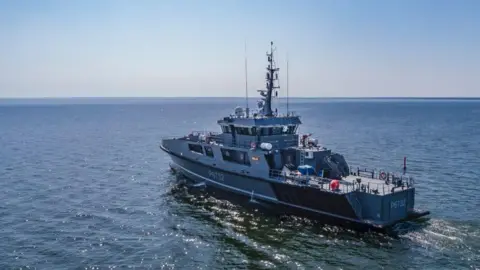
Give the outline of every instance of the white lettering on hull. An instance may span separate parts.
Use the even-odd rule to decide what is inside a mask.
[[[210,170],[208,172],[209,177],[213,179],[214,180],[224,182],[224,175],[223,173]]]
[[[391,204],[391,209],[402,208],[404,208],[406,204],[406,199],[400,199],[402,200],[392,201]]]

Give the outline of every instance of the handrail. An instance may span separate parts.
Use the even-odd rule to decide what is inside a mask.
[[[285,182],[291,181],[293,184],[310,186],[324,190],[329,192],[340,193],[344,194],[354,192],[362,192],[377,195],[384,195],[393,193],[395,188],[413,188],[413,178],[409,177],[397,177],[393,176],[395,181],[380,183],[363,183],[354,181],[352,182],[342,179],[338,180],[342,188],[338,190],[331,190],[330,184],[333,179],[325,178],[314,175],[286,175],[283,171],[272,169],[269,170],[269,177],[272,179]]]
[[[171,135],[169,136],[165,136],[161,137],[161,140],[169,140],[184,139],[188,136],[184,135],[180,135],[174,136],[176,135]]]
[[[243,114],[239,116],[234,114],[231,114],[227,117],[234,119],[244,118],[245,119],[255,119],[272,118],[269,116],[264,116],[261,112],[261,110],[251,109],[249,112],[249,117],[246,117],[245,114]],[[293,117],[301,117],[294,111],[290,111],[286,114],[284,114],[279,112],[275,113],[274,111],[274,117],[280,118]]]
[[[199,135],[219,135],[223,133],[216,131],[211,131],[205,130],[199,131],[195,130],[190,133],[193,134],[197,133]]]
[[[372,179],[376,179],[388,182],[388,183],[393,182],[401,181],[403,182],[407,182],[412,186],[414,185],[414,181],[413,177],[404,175],[399,175],[392,172],[388,172],[383,170],[379,170],[377,171],[373,169],[369,170],[365,168],[362,170],[358,167],[357,166],[357,170],[352,170],[352,166],[350,166],[350,173],[351,175],[363,177]]]

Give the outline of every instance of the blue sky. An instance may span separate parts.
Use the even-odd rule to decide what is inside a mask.
[[[290,95],[303,97],[440,96],[480,96],[480,0],[396,0],[382,1],[310,0],[272,1],[267,0],[169,1],[126,1],[116,0],[51,1],[1,0],[0,5],[0,97],[177,96],[243,96],[245,91],[244,58],[244,42],[247,41],[249,96],[254,95],[264,84],[265,53],[271,40],[275,42],[280,66],[281,95],[286,92],[286,55],[289,59]]]

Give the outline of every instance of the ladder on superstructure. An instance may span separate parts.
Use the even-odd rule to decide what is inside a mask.
[[[303,166],[305,161],[305,151],[306,150],[302,149],[300,151],[300,166]]]

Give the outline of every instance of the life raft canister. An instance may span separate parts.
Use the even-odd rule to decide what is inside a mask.
[[[340,186],[339,180],[335,180],[337,179],[333,180],[330,183],[330,189],[333,190],[338,190]]]

